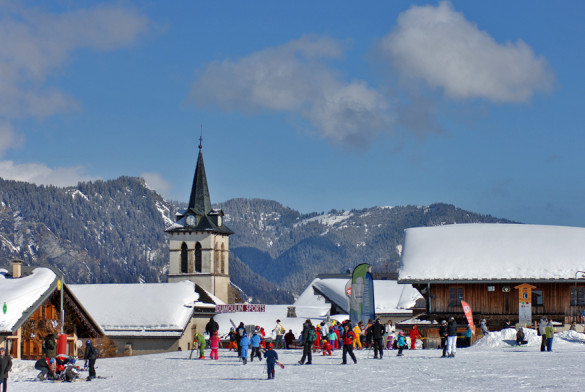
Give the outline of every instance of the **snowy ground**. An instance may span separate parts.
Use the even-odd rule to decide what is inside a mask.
[[[585,356],[585,334],[561,331],[555,338],[552,353],[541,353],[539,339],[533,331],[527,331],[528,346],[516,347],[510,345],[515,338],[515,330],[505,330],[480,340],[471,348],[459,349],[455,358],[440,358],[440,350],[407,350],[404,357],[396,357],[396,351],[386,351],[383,360],[374,360],[370,350],[357,351],[358,365],[340,365],[342,352],[336,351],[333,357],[314,356],[312,365],[301,366],[297,364],[301,354],[299,350],[278,350],[281,362],[286,365],[285,369],[276,368],[276,380],[266,380],[265,363],[252,362],[242,366],[235,353],[220,349],[220,360],[188,360],[189,352],[177,352],[152,355],[97,360],[97,374],[104,377],[90,382],[58,383],[33,381],[38,372],[33,367],[34,361],[15,361],[13,371],[10,375],[9,390],[16,391],[140,391],[163,390],[171,386],[173,392],[198,390],[209,391],[301,391],[326,390],[361,391],[369,390],[432,391],[555,390],[577,391],[582,389],[585,382],[583,363]]]

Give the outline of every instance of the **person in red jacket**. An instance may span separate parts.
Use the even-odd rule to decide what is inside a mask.
[[[218,360],[218,353],[220,345],[220,339],[218,336],[217,331],[215,331],[210,339],[210,346],[211,350],[210,357],[213,360]]]
[[[333,347],[329,341],[324,339],[323,342],[323,344],[321,348],[323,355],[323,356],[327,355],[331,356],[332,354],[332,349]]]
[[[318,351],[319,348],[320,350],[321,342],[321,335],[319,326],[318,325],[315,331],[316,338],[314,343],[313,348],[314,351]]]
[[[341,338],[343,346],[343,359],[342,364],[347,364],[346,357],[348,353],[356,365],[357,363],[356,357],[353,352],[353,342],[356,337],[354,333],[350,328],[349,323],[344,323],[344,331]]]
[[[411,345],[411,349],[414,350],[415,348],[415,346],[416,340],[420,338],[420,335],[416,325],[414,325],[412,330],[410,332]]]

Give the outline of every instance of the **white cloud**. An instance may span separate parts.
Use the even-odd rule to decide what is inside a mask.
[[[75,185],[81,181],[89,181],[98,179],[85,174],[83,166],[50,168],[44,164],[34,163],[18,164],[9,160],[7,161],[0,161],[0,169],[1,177],[5,179],[21,181],[33,183],[40,185],[53,185],[62,187]]]
[[[485,31],[480,30],[477,25],[465,19],[463,14],[455,11],[450,3],[445,1],[436,6],[413,6],[399,16],[397,27],[381,40],[377,48],[378,53],[387,58],[401,75],[425,81],[429,86],[442,89],[449,98],[470,99],[480,98],[495,102],[521,102],[530,99],[537,90],[547,91],[551,89],[554,78],[546,60],[541,56],[537,56],[529,46],[521,40],[514,42],[498,43]]]
[[[0,122],[0,157],[8,149],[12,148],[19,147],[24,144],[24,137],[15,133],[10,123],[4,122]]]
[[[153,172],[147,172],[140,175],[144,179],[146,183],[150,188],[155,190],[164,197],[169,197],[172,188],[172,184],[165,180],[159,173]]]
[[[81,9],[58,14],[28,9],[9,3],[4,3],[0,19],[0,115],[8,118],[23,116],[47,116],[68,110],[75,109],[78,105],[75,99],[56,89],[46,87],[46,79],[49,74],[63,66],[72,51],[82,48],[101,50],[113,50],[134,42],[138,35],[146,31],[148,27],[148,20],[134,9],[115,5],[101,5],[86,9]]]
[[[321,136],[336,144],[364,145],[370,142],[377,134],[391,129],[391,118],[387,113],[389,105],[384,96],[362,81],[344,82],[339,76],[337,71],[329,66],[327,62],[341,58],[344,53],[341,43],[331,38],[314,36],[305,36],[299,39],[277,47],[262,50],[235,61],[212,62],[201,73],[192,90],[192,95],[196,104],[200,106],[214,104],[227,111],[241,111],[249,113],[265,110],[286,112],[299,115],[310,121]]]

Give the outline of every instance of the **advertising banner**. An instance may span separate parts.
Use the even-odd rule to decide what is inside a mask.
[[[373,279],[369,271],[370,267],[368,264],[364,263],[355,267],[351,279],[346,286],[346,293],[349,297],[350,313],[350,320],[354,323],[361,321],[366,323],[369,318],[375,319],[375,311],[374,296]]]
[[[470,328],[473,335],[475,335],[475,325],[474,325],[472,312],[470,307],[465,301],[461,301],[461,304],[466,317]]]
[[[216,305],[216,312],[221,313],[246,312],[265,312],[265,305],[255,304],[228,304],[224,305]]]

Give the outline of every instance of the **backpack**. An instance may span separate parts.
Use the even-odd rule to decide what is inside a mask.
[[[307,341],[310,343],[314,343],[316,339],[316,335],[314,330],[312,329],[310,329],[308,333]]]

